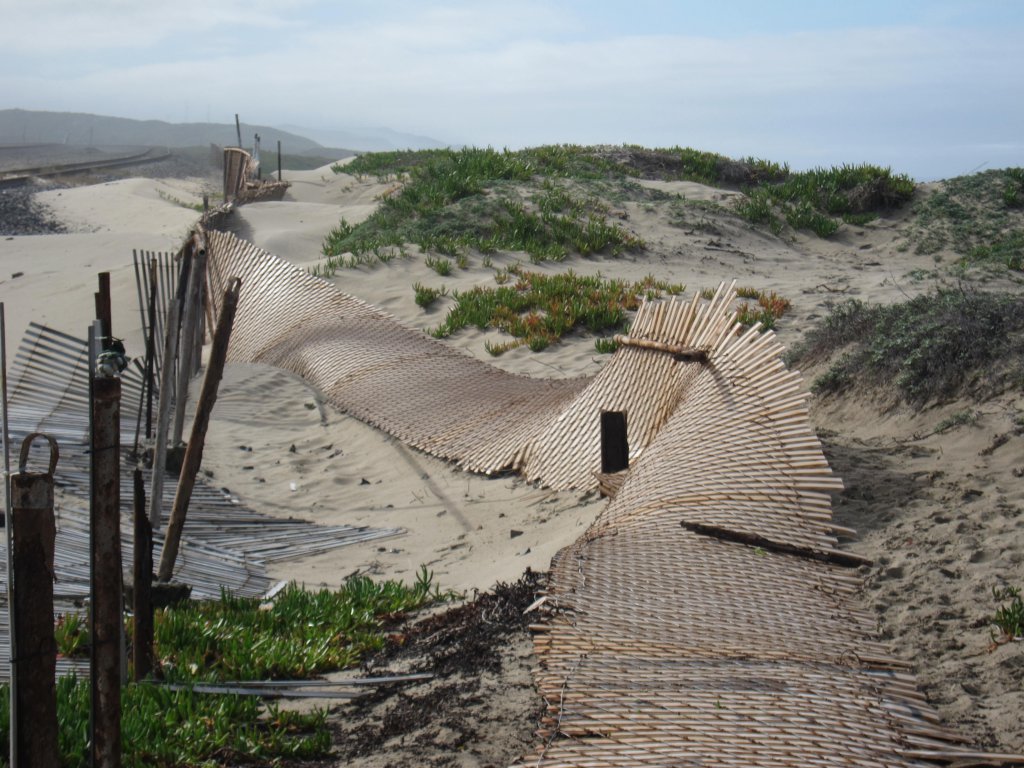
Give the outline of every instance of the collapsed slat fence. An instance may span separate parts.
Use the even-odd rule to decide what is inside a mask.
[[[59,440],[62,459],[54,480],[61,497],[55,548],[55,612],[78,613],[89,594],[89,511],[88,401],[87,344],[83,340],[31,322],[10,369],[9,426],[12,440],[18,442],[31,433],[44,430]],[[254,512],[226,491],[199,481],[194,490],[174,577],[193,586],[193,597],[217,599],[223,588],[238,596],[262,596],[271,585],[266,564],[327,552],[340,546],[401,534],[402,530],[351,526],[320,526],[305,520],[276,518]],[[142,371],[136,365],[122,375],[124,413],[133,412],[142,396]],[[128,500],[134,495],[133,464],[125,460],[120,478],[120,496]],[[124,552],[131,553],[134,541],[133,517],[123,511],[121,531]],[[88,674],[88,665],[73,659],[58,659],[58,673]],[[9,636],[6,611],[0,611],[0,653],[8,654]],[[164,484],[164,509],[170,509],[175,489],[174,481]],[[163,552],[163,535],[154,534],[154,556],[158,561]],[[2,577],[6,578],[6,550],[0,556]]]
[[[548,705],[537,750],[516,767],[677,766],[923,766],[956,761],[1024,762],[1024,756],[988,755],[963,748],[916,689],[912,675],[874,639],[874,619],[856,604],[860,579],[846,567],[862,560],[837,548],[829,494],[841,488],[810,425],[800,376],[785,369],[775,336],[736,324],[733,287],[721,286],[711,301],[645,303],[615,356],[592,381],[538,381],[503,373],[410,329],[231,234],[209,233],[210,277],[217,293],[236,274],[249,291],[239,308],[232,359],[274,364],[305,377],[340,408],[416,447],[474,471],[518,470],[530,479],[555,487],[596,488],[601,468],[600,413],[611,411],[626,414],[630,463],[613,500],[588,532],[554,558],[543,620],[533,627],[540,665],[537,682]]]

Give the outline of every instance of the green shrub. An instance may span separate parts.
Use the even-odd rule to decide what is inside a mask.
[[[787,174],[776,183],[763,183],[748,189],[746,195],[737,202],[735,210],[743,218],[755,224],[768,224],[776,235],[782,229],[774,211],[780,210],[791,227],[800,230],[808,230],[823,238],[829,237],[837,231],[839,224],[835,217],[860,225],[866,224],[882,211],[899,207],[911,199],[916,185],[907,175],[893,175],[890,169],[866,164],[840,166]]]
[[[425,286],[418,282],[413,285],[415,303],[419,306],[425,309],[431,306],[441,297],[447,295],[447,289],[443,287],[438,289]]]
[[[814,384],[815,391],[824,394],[841,390],[857,382],[867,385],[894,385],[898,398],[916,405],[969,392],[979,394],[1001,388],[1018,375],[1024,350],[1024,299],[1018,296],[945,288],[890,306],[868,305],[853,299],[835,307],[821,325],[810,332],[790,356],[793,362],[812,363],[825,359],[837,351],[845,351]]]
[[[1021,210],[1024,199],[1024,168],[1010,168],[989,171],[948,180],[930,194],[922,198],[914,207],[915,215],[908,233],[908,240],[919,254],[934,254],[947,248],[962,257],[961,268],[974,264],[999,265],[1015,270],[1024,270],[1024,217]]]

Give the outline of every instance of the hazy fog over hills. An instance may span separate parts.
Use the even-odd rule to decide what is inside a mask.
[[[0,144],[58,143],[105,146],[117,145],[182,147],[212,144],[232,146],[237,144],[236,126],[233,122],[217,123],[172,123],[155,120],[138,120],[82,113],[0,109]],[[373,128],[325,130],[310,130],[289,126],[289,130],[243,122],[241,128],[243,146],[251,146],[254,134],[259,134],[264,147],[270,149],[280,140],[284,151],[295,154],[322,154],[327,147],[359,151],[376,151],[390,149],[442,147],[444,143],[431,138],[402,133],[386,128]]]

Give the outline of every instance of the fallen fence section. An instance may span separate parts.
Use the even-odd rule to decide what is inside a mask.
[[[384,314],[232,235],[209,232],[208,243],[213,297],[236,275],[248,286],[236,319],[232,359],[277,365],[305,377],[339,407],[415,447],[480,473],[512,469],[552,487],[594,488],[609,476],[602,467],[602,413],[619,412],[608,424],[626,422],[628,468],[615,467],[614,499],[586,534],[555,557],[543,621],[534,625],[539,687],[548,705],[537,752],[516,765],[555,768],[611,766],[925,766],[972,759],[973,764],[1024,763],[1024,756],[989,755],[964,748],[917,691],[912,675],[875,640],[875,621],[856,605],[860,579],[849,567],[867,562],[837,547],[829,494],[840,489],[809,421],[801,377],[785,369],[775,334],[736,324],[733,289],[721,287],[712,300],[651,302],[642,306],[622,347],[594,380],[540,381],[506,374],[396,323]]]
[[[809,423],[799,375],[785,370],[774,335],[734,327],[728,298],[705,305],[708,332],[694,333],[687,318],[701,311],[669,303],[641,308],[630,334],[652,342],[649,354],[659,354],[656,345],[707,349],[707,363],[678,361],[689,377],[677,405],[625,479],[612,502],[586,534],[554,558],[544,621],[533,626],[539,663],[538,686],[548,706],[541,728],[542,746],[517,766],[811,766],[921,766],[963,759],[1024,761],[1024,756],[985,755],[962,748],[960,736],[943,727],[901,662],[875,641],[876,620],[856,605],[860,578],[848,568],[867,562],[836,549],[829,492],[839,489]]]
[[[323,392],[335,406],[423,451],[455,461],[468,470],[489,473],[520,466],[529,442],[587,383],[583,380],[536,380],[503,372],[399,324],[362,301],[337,292],[333,286],[228,233],[208,231],[207,236],[211,298],[219,298],[232,275],[240,278],[247,290],[239,305],[228,359],[233,361],[266,363],[294,372]]]
[[[10,370],[9,423],[12,444],[17,445],[29,433],[43,431],[59,439],[62,460],[55,476],[59,497],[55,565],[55,610],[57,614],[79,613],[89,594],[89,522],[88,499],[89,489],[87,344],[83,341],[34,323],[30,324]],[[272,585],[265,567],[269,563],[323,553],[348,544],[397,535],[403,531],[355,526],[321,526],[308,521],[267,516],[248,509],[227,491],[198,482],[194,490],[174,578],[192,586],[194,598],[217,599],[223,589],[239,596],[261,596]],[[123,414],[135,414],[141,392],[141,374],[138,366],[123,375]],[[127,559],[122,568],[130,577],[134,527],[127,503],[122,515],[121,536]],[[58,673],[88,674],[87,660],[58,659]],[[125,460],[120,479],[122,499],[133,498],[132,463]],[[7,610],[0,611],[0,653],[8,654]],[[176,481],[169,475],[163,491],[164,509],[171,510]],[[163,534],[154,534],[154,559],[158,561],[163,549]],[[6,579],[6,550],[0,555],[2,578]],[[122,440],[131,440],[127,424],[123,424]]]

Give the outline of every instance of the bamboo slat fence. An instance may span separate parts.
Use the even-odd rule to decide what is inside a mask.
[[[733,287],[722,286],[712,299],[643,304],[614,357],[593,380],[538,381],[503,373],[394,322],[384,314],[229,234],[208,234],[211,296],[218,296],[229,277],[240,276],[249,289],[236,318],[232,358],[278,365],[303,376],[342,409],[416,447],[478,472],[517,471],[534,481],[558,488],[597,488],[599,479],[615,496],[590,530],[554,558],[548,591],[534,627],[539,689],[547,703],[536,750],[513,767],[580,768],[650,766],[895,766],[1024,764],[1024,755],[990,755],[966,747],[922,697],[906,667],[875,640],[875,619],[858,606],[861,559],[838,548],[829,495],[840,489],[810,423],[800,374],[786,370],[775,335],[736,324]],[[627,415],[629,469],[602,472],[600,421],[607,410]]]

